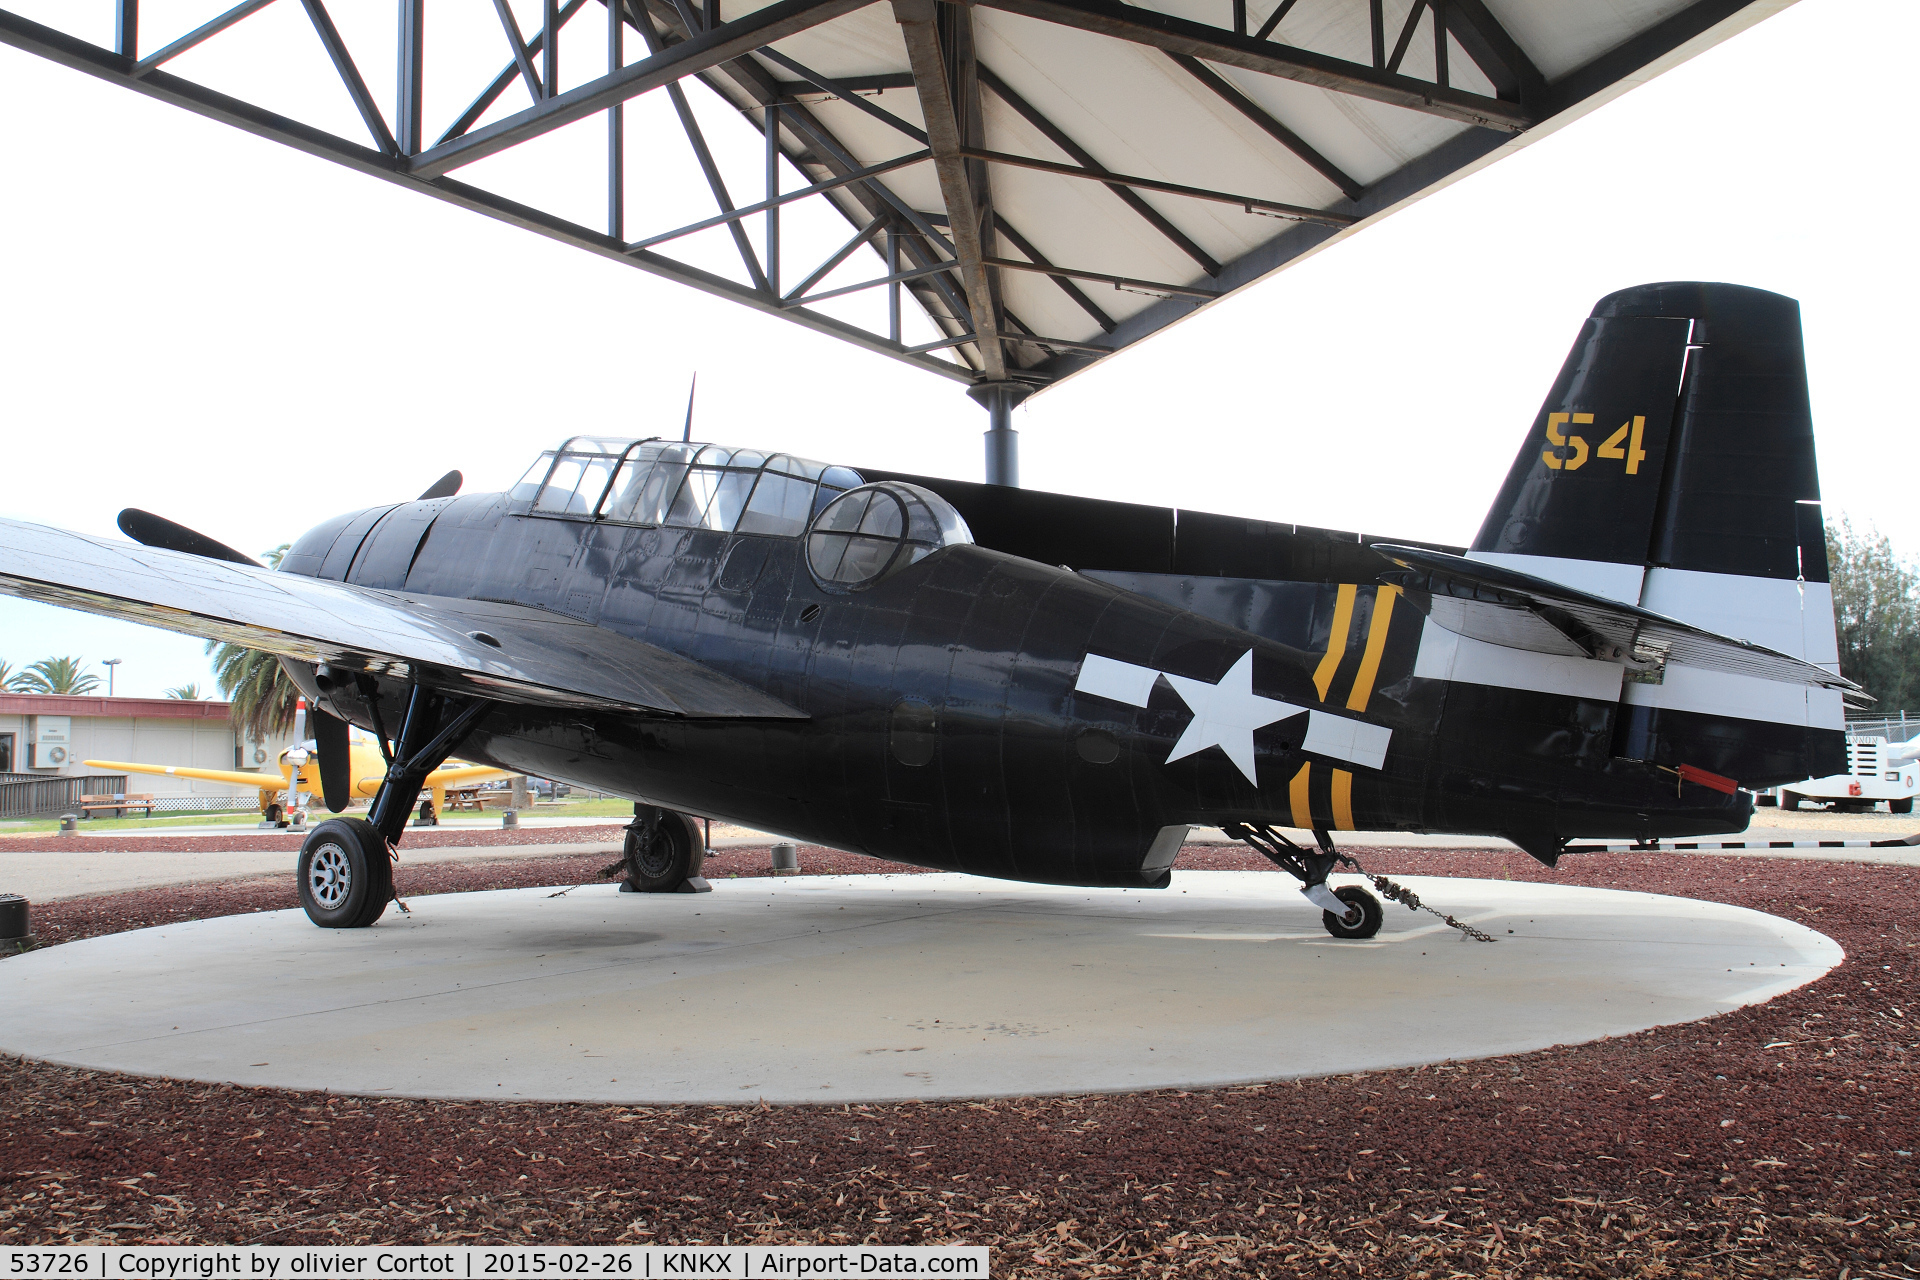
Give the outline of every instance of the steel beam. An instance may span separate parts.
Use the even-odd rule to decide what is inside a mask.
[[[1111,333],[1117,326],[1114,320],[1065,275],[1055,274],[1049,277],[1055,285],[1092,318],[1104,332]],[[998,228],[1018,250],[1034,263],[1041,266],[1052,266],[1050,260],[1001,216],[996,213]]]
[[[624,104],[615,104],[607,112],[607,172],[606,185],[608,234],[616,239],[624,239],[624,161],[625,155]],[[607,21],[606,46],[608,75],[616,73],[624,66],[624,31],[623,0],[605,0]],[[563,12],[553,24],[556,35],[567,16]]]
[[[1357,198],[1365,188],[1228,81],[1199,60],[1182,54],[1168,54],[1172,61],[1303,161],[1350,199]]]
[[[547,96],[538,74],[533,66],[528,46],[506,0],[493,0],[497,15],[510,46],[514,60],[530,96],[536,105]],[[546,33],[544,28],[539,37],[543,43]],[[436,144],[436,152],[444,144]]]
[[[559,217],[450,178],[424,183],[403,170],[398,161],[374,149],[159,70],[136,78],[129,58],[0,9],[0,43],[302,152],[648,273],[746,306],[945,378],[969,384],[973,379],[967,368],[914,354],[897,343],[838,319],[795,306],[782,307],[778,300],[708,271],[652,253],[629,254],[621,241]]]
[[[1072,166],[1033,158],[971,148],[961,148],[959,154],[965,157],[1071,177],[1182,196],[1199,200],[1239,206],[1251,213],[1258,210],[1284,219],[1341,228],[1351,225],[1359,220],[1350,215],[1298,206],[1256,197],[1185,186],[1153,179],[1117,174],[1100,168]]]
[[[130,59],[137,59],[138,0],[117,0],[115,8],[115,50],[121,55]]]
[[[321,0],[301,0],[311,21],[366,127],[383,152],[391,156],[398,156],[401,150],[388,127]]]
[[[1272,11],[1267,19],[1254,34],[1254,39],[1262,41],[1267,40],[1280,23],[1298,2],[1298,0],[1283,0]]]
[[[1006,380],[1006,356],[1000,343],[997,310],[985,267],[979,224],[979,210],[967,176],[959,124],[936,31],[934,0],[892,0],[893,12],[907,48],[948,219],[949,231],[964,281],[983,371],[993,383]]]
[[[1057,147],[1085,167],[1091,169],[1101,167],[1090,153],[984,65],[980,64],[977,69],[980,80],[1028,123]],[[1209,276],[1218,275],[1221,265],[1168,219],[1129,187],[1109,182],[1108,188],[1119,200],[1199,265]]]
[[[863,182],[878,175],[928,160],[931,155],[931,151],[920,151],[802,188],[750,205],[732,208],[728,211],[676,229],[640,239],[628,246],[630,250],[641,250],[708,229],[730,223],[854,183]]]
[[[1564,111],[1595,95],[1604,92],[1722,22],[1757,4],[1757,0],[1699,0],[1598,58],[1553,82],[1544,92],[1541,114],[1545,117]]]
[[[913,280],[940,272],[954,270],[957,264],[945,263],[916,267],[891,273],[887,276],[837,288],[797,299],[798,303],[812,303],[855,293],[882,286]]]
[[[243,1],[149,56],[135,63],[131,73],[137,78],[142,77],[161,65],[263,8],[273,0],[243,0]]]
[[[541,30],[546,37],[543,50],[542,81],[548,98],[559,93],[559,0],[543,0]]]
[[[410,155],[419,152],[423,142],[423,94],[425,39],[424,20],[425,0],[400,0],[398,14],[395,138],[402,154]]]
[[[780,0],[712,31],[704,31],[611,74],[550,97],[507,119],[474,130],[416,156],[409,167],[416,176],[432,178],[598,113],[606,108],[747,54],[764,45],[822,24],[865,6],[872,0]]]
[[[784,301],[798,300],[872,238],[887,222],[887,216],[883,214],[875,217],[859,230],[838,250],[830,256],[805,278],[784,295]],[[898,268],[889,266],[889,276]],[[897,341],[899,335],[895,332],[891,335]]]
[[[1546,79],[1531,59],[1486,7],[1484,0],[1447,0],[1444,10],[1445,27],[1493,85],[1499,97],[1531,107],[1539,103],[1545,95]]]
[[[1085,270],[999,258],[985,259],[986,265],[1012,270],[1051,275],[1110,284],[1115,288],[1211,300],[1221,296],[1218,291],[1202,289],[1189,286],[1150,281]]]
[[[1277,77],[1512,134],[1533,126],[1538,120],[1516,104],[1448,88],[1314,52],[1278,44],[1114,0],[974,0],[978,5]]]
[[[491,106],[521,72],[520,61],[510,62],[445,131],[435,144],[447,142],[466,133]],[[561,12],[560,24],[562,28],[587,0],[569,0]],[[543,47],[545,33],[537,33],[532,43],[521,48],[529,58]],[[530,81],[528,90],[534,91]]]
[[[860,96],[854,84],[826,77],[771,48],[762,48],[756,51],[758,55],[803,77],[806,82],[925,145],[928,141],[927,133]],[[912,76],[899,77],[906,82],[900,87],[911,87]],[[866,77],[868,81],[895,77]]]

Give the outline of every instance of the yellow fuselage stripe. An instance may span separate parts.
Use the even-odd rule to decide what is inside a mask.
[[[1377,589],[1364,653],[1346,707],[1357,712],[1365,712],[1377,677],[1389,630],[1393,605],[1401,589],[1396,586],[1382,586]]]
[[[1331,626],[1327,649],[1313,676],[1319,698],[1324,702],[1346,648],[1357,590],[1354,584],[1343,584],[1338,589],[1335,610]]]
[[[1309,799],[1309,788],[1311,763],[1302,764],[1290,783],[1289,792],[1294,827],[1301,829],[1311,830],[1314,826]]]
[[[1349,771],[1336,769],[1332,772],[1331,799],[1336,830],[1349,831],[1356,829],[1353,817],[1351,804],[1353,775]]]

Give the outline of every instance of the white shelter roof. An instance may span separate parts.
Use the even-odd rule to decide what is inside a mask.
[[[963,382],[1047,386],[1365,226],[1782,8],[1792,0],[1149,0],[499,0],[425,23],[425,0],[395,0],[375,38],[360,12],[331,14],[321,0],[282,0],[281,15],[304,13],[351,105],[266,108],[267,93],[221,84],[205,52],[259,27],[270,0],[211,5],[198,27],[142,30],[133,0],[112,0],[121,20],[110,43],[0,9],[0,40],[404,186],[775,314]],[[503,167],[499,157],[593,117],[605,120],[604,217],[592,226],[570,181]],[[369,87],[369,67],[395,65],[390,111]],[[422,87],[457,82],[465,110],[438,107]],[[290,54],[284,39],[247,55],[249,72]]]

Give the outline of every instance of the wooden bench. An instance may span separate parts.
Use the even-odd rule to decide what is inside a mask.
[[[93,817],[96,810],[114,810],[116,817],[125,816],[125,811],[138,808],[143,810],[143,816],[151,816],[155,805],[155,796],[150,793],[125,793],[112,795],[100,794],[96,795],[82,794],[80,806],[83,817]]]

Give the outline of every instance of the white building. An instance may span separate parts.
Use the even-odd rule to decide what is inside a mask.
[[[16,693],[0,693],[0,774],[16,778],[77,777],[105,772],[82,765],[88,759],[278,773],[278,754],[290,744],[290,735],[257,742],[243,740],[229,724],[229,702]],[[126,790],[164,797],[253,797],[258,792],[226,784],[167,776],[129,775]]]

